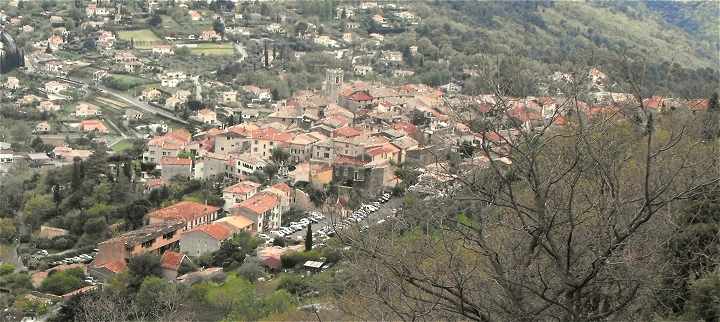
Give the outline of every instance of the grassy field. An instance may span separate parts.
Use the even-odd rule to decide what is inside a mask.
[[[127,41],[134,40],[135,48],[142,49],[147,49],[151,48],[155,45],[163,44],[165,42],[158,37],[155,33],[148,29],[142,29],[138,30],[134,30],[122,31],[118,32],[119,38],[123,40]]]
[[[147,84],[154,82],[153,81],[142,78],[129,75],[117,74],[112,74],[108,79],[104,80],[105,84],[109,87],[119,90],[127,90],[134,87]]]
[[[112,146],[112,150],[117,153],[122,152],[133,147],[130,141],[126,139],[119,142]]]
[[[234,49],[232,43],[204,43],[202,44],[197,44],[197,47],[190,48],[190,52],[195,55],[234,55]]]

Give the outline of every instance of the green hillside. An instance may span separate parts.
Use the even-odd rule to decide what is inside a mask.
[[[705,96],[717,87],[720,66],[716,33],[719,25],[717,12],[706,9],[719,3],[692,3],[680,11],[662,7],[664,11],[641,2],[512,2],[436,1],[412,5],[423,19],[414,32],[399,35],[396,44],[402,47],[404,42],[416,42],[425,56],[433,49],[437,50],[437,59],[445,58],[463,65],[483,65],[480,56],[503,60],[513,59],[511,63],[506,63],[505,73],[521,73],[545,76],[554,71],[566,71],[583,63],[599,66],[618,82],[621,82],[628,68],[617,63],[627,60],[632,67],[645,73],[646,91],[685,96]],[[457,73],[451,64],[449,77],[457,78]],[[423,43],[432,43],[429,51]],[[675,20],[672,11],[677,11]],[[527,93],[520,90],[517,94]]]

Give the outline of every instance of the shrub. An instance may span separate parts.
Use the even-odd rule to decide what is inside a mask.
[[[300,277],[296,275],[291,275],[283,275],[277,287],[278,290],[285,290],[289,293],[295,295],[302,295],[314,290],[312,286],[307,280]]]

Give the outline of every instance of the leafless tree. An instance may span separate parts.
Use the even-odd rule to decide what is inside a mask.
[[[504,96],[503,84],[497,84],[492,109],[498,117],[482,135],[482,141],[474,158],[462,162],[453,170],[447,161],[434,166],[451,179],[437,185],[447,196],[408,196],[403,216],[389,224],[364,233],[342,232],[339,237],[352,246],[348,265],[354,276],[340,302],[347,311],[362,317],[410,320],[464,319],[483,321],[588,320],[631,320],[648,316],[641,306],[657,279],[651,267],[658,264],[654,253],[662,238],[664,217],[675,202],[688,198],[692,193],[717,181],[717,173],[706,171],[714,162],[710,147],[688,134],[693,120],[677,118],[673,114],[661,115],[645,106],[636,79],[627,80],[634,98],[625,105],[594,111],[585,103],[587,87],[581,73],[577,73],[540,123],[518,121],[517,108],[522,101]],[[469,105],[451,106],[456,122],[470,124],[474,114]],[[567,120],[567,126],[556,126],[561,117]]]

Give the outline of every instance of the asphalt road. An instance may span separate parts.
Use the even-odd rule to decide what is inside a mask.
[[[183,124],[191,124],[186,120],[184,120],[165,110],[155,107],[119,92],[108,88],[104,86],[100,85],[99,86],[95,86],[103,92],[131,105],[132,106],[153,114],[156,114]],[[84,84],[85,86],[94,87],[85,80],[68,76],[67,79]]]

